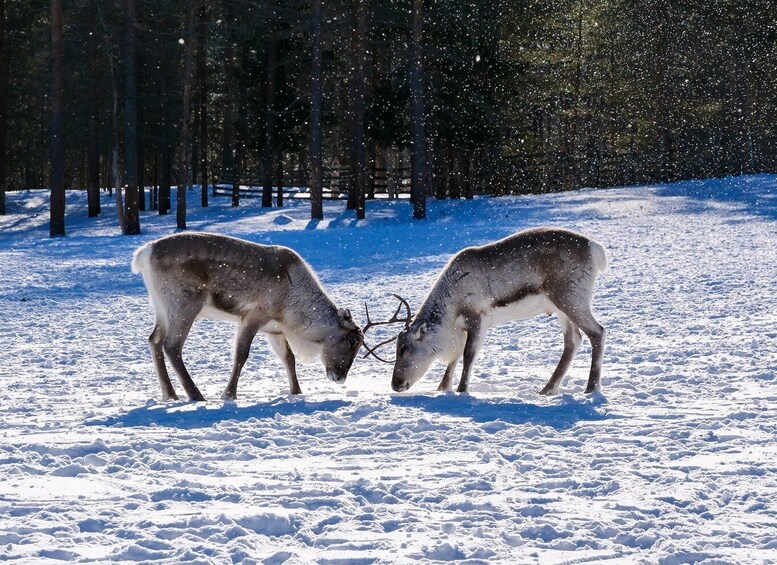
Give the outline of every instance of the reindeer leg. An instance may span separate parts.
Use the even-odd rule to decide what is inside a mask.
[[[567,316],[559,312],[558,317],[561,324],[564,337],[564,350],[561,358],[556,368],[547,384],[543,387],[539,393],[543,395],[549,395],[556,394],[563,378],[576,352],[580,345],[582,338],[581,334],[577,326],[569,320]]]
[[[592,314],[590,308],[593,286],[595,278],[590,271],[586,271],[577,280],[570,282],[567,288],[559,285],[548,295],[551,300],[569,319],[575,325],[588,337],[592,347],[592,360],[588,383],[585,392],[590,393],[600,389],[600,383],[604,346],[605,330],[596,320]]]
[[[467,336],[463,356],[463,369],[461,378],[456,392],[467,392],[471,368],[482,342],[481,327],[481,318],[473,316],[467,320],[467,328],[466,326]]]
[[[222,399],[229,399],[234,400],[238,397],[236,393],[239,378],[243,367],[248,357],[251,345],[259,326],[249,323],[242,323],[237,332],[233,362],[233,366],[229,382],[225,390],[222,395]]]
[[[163,343],[165,339],[165,332],[161,323],[157,321],[151,334],[148,341],[155,367],[162,391],[162,401],[179,399],[170,380],[165,364],[164,359]]]
[[[170,324],[163,346],[164,351],[189,399],[195,401],[204,401],[204,398],[192,379],[183,362],[182,355],[182,350],[192,325],[205,301],[205,294],[193,292],[186,302],[180,301],[175,305],[180,309],[173,312],[168,312],[168,317],[175,321]]]
[[[182,352],[183,344],[179,339],[165,344],[165,352],[190,401],[204,401],[205,399],[193,381],[190,375],[186,369],[182,357]]]
[[[301,388],[296,375],[296,364],[294,355],[285,337],[281,334],[269,334],[268,337],[271,346],[285,367],[289,381],[290,394],[295,395],[302,393]]]
[[[577,324],[590,340],[592,348],[592,360],[589,379],[584,393],[590,393],[600,390],[600,382],[603,359],[604,344],[605,338],[605,330],[595,319],[589,310],[577,321]]]
[[[453,373],[455,369],[458,359],[456,359],[447,366],[443,377],[436,391],[448,391],[452,389],[452,381]]]

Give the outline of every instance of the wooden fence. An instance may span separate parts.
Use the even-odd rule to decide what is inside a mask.
[[[396,196],[410,193],[410,167],[396,167],[393,172],[393,183],[390,183],[389,172],[384,168],[372,168],[368,177],[368,198],[377,195],[389,195],[390,184]],[[324,168],[323,181],[323,188],[324,198],[333,199],[344,197],[348,194],[348,189],[352,182],[353,174],[349,167]],[[292,197],[309,198],[309,179],[303,170],[296,168],[292,170],[284,170],[283,177],[284,195]],[[240,197],[262,197],[263,189],[263,181],[257,172],[253,171],[240,180]],[[213,194],[217,196],[227,196],[232,194],[232,183],[233,176],[227,172],[217,171]],[[277,180],[273,178],[273,189],[277,191]]]
[[[777,171],[777,159],[765,159],[753,170],[746,170],[732,163],[727,155],[712,148],[697,152],[693,159],[675,155],[666,156],[655,153],[607,153],[592,151],[577,156],[573,162],[565,153],[535,153],[503,156],[498,163],[491,161],[481,153],[473,153],[468,158],[470,166],[461,167],[460,173],[430,165],[427,180],[428,195],[442,196],[476,194],[521,194],[565,190],[583,187],[605,187],[678,180],[692,178],[708,178],[750,172]],[[400,166],[390,172],[385,168],[371,167],[368,176],[367,197],[403,197],[410,193],[410,167]],[[323,182],[324,197],[334,199],[345,197],[352,180],[352,171],[347,167],[334,167],[324,169]],[[282,172],[285,196],[309,198],[308,177],[305,171],[296,168]],[[261,197],[263,181],[257,171],[251,171],[241,180],[240,197]],[[231,195],[231,176],[217,171],[214,195]],[[277,180],[273,178],[273,188],[277,191]]]

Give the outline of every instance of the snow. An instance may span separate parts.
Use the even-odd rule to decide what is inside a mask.
[[[9,194],[10,215],[0,218],[0,263],[3,267],[0,343],[0,559],[29,563],[78,562],[235,563],[368,563],[457,561],[469,563],[777,563],[777,313],[777,176],[759,176],[458,202],[429,202],[429,220],[412,222],[409,202],[369,202],[367,221],[357,222],[340,202],[327,202],[324,221],[310,222],[307,201],[292,200],[282,209],[262,210],[254,199],[233,210],[226,199],[214,199],[211,209],[189,209],[190,227],[292,247],[310,262],[337,303],[362,318],[364,300],[376,319],[393,313],[396,291],[417,308],[446,260],[464,246],[488,242],[529,226],[554,225],[583,231],[607,246],[611,268],[598,279],[594,312],[608,332],[601,394],[583,395],[591,352],[585,340],[557,397],[538,396],[561,354],[562,337],[555,318],[540,317],[491,329],[473,374],[470,395],[434,392],[443,372],[439,366],[406,393],[390,393],[390,366],[359,358],[343,387],[328,381],[319,363],[299,369],[303,398],[289,398],[285,373],[263,338],[257,337],[234,403],[219,400],[228,379],[234,324],[199,321],[184,350],[187,364],[208,403],[162,402],[146,341],[153,322],[142,279],[129,271],[132,252],[138,245],[172,231],[175,218],[143,213],[141,237],[118,236],[112,203],[104,197],[102,218],[86,219],[84,193],[68,193],[68,237],[48,239],[47,195],[37,192]],[[389,335],[390,327],[369,331],[369,344]]]

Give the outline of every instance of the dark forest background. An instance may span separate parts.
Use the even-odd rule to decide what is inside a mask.
[[[179,226],[184,228],[186,206],[198,206],[223,193],[237,206],[244,197],[257,195],[265,206],[282,205],[290,187],[303,187],[311,197],[311,217],[322,217],[321,198],[347,194],[346,204],[361,218],[374,194],[411,194],[416,218],[425,216],[425,197],[458,198],[480,193],[497,195],[717,176],[777,170],[777,4],[772,0],[671,1],[667,0],[553,0],[542,2],[495,0],[213,0],[0,0],[0,212],[5,213],[5,191],[39,188],[52,189],[52,234],[64,233],[64,189],[88,189],[90,215],[99,214],[99,191],[110,190],[118,199],[123,232],[139,232],[139,210],[176,211]],[[196,187],[191,190],[170,191],[176,185]]]

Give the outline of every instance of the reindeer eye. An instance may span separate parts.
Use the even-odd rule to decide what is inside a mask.
[[[354,347],[358,344],[359,340],[355,336],[351,336],[348,341],[350,347]]]
[[[407,352],[407,348],[408,348],[406,344],[404,344],[399,348],[398,353],[398,355],[402,357],[404,357],[405,356]]]

